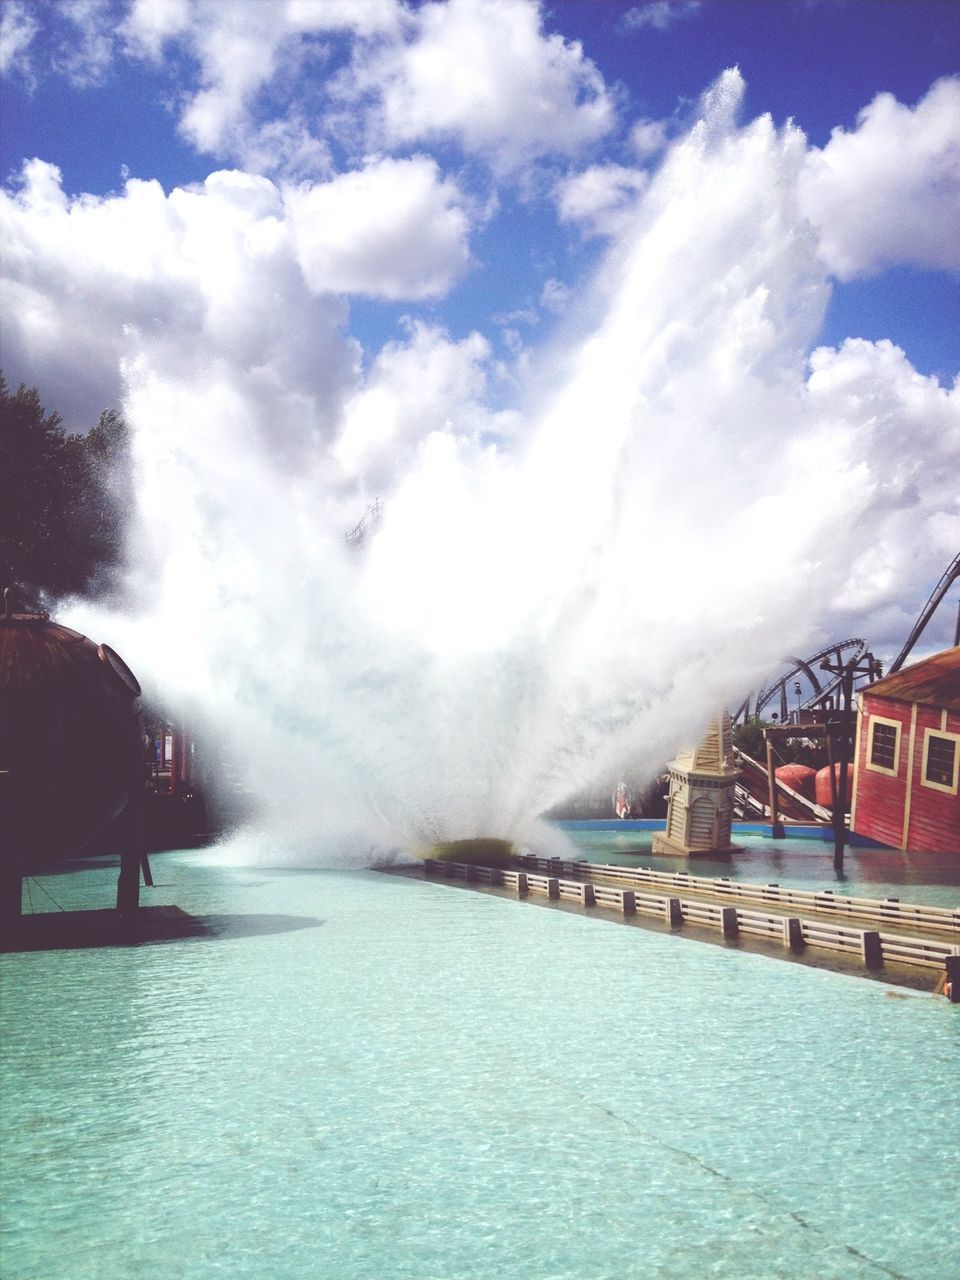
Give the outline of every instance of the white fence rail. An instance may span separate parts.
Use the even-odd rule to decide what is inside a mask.
[[[693,875],[686,872],[667,872],[582,861],[564,861],[525,855],[517,860],[525,867],[544,870],[555,876],[565,875],[612,880],[639,888],[644,887],[700,892],[734,901],[767,906],[774,905],[803,910],[822,912],[914,928],[934,930],[960,936],[960,906],[952,908],[900,902],[897,898],[876,899],[836,894],[831,890],[813,891],[783,888],[776,884],[762,885]]]
[[[513,889],[520,896],[536,894],[553,899],[577,902],[582,906],[612,909],[626,916],[637,914],[657,917],[677,929],[686,924],[720,930],[726,938],[734,938],[742,934],[774,940],[795,951],[808,947],[829,950],[859,958],[866,967],[881,967],[886,961],[936,970],[960,968],[960,945],[941,940],[910,937],[822,919],[810,919],[666,894],[653,894],[549,873],[575,867],[579,874],[591,865],[583,863],[559,863],[555,860],[524,858],[525,867],[535,864],[539,870],[508,870],[447,861],[424,860],[424,874]],[[597,870],[629,871],[633,869],[601,867]],[[699,882],[704,878],[685,877]],[[806,894],[807,899],[822,894]]]

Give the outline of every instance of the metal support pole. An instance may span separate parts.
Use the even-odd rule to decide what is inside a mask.
[[[773,749],[772,742],[765,736],[768,779],[769,802],[771,825],[771,834],[774,839],[785,839],[785,830],[779,819]]]
[[[842,684],[842,720],[839,741],[839,776],[837,788],[837,802],[834,812],[834,870],[842,874],[844,863],[844,848],[846,837],[846,813],[850,751],[849,732],[853,693],[854,663],[850,663],[843,669]]]
[[[22,918],[22,876],[18,868],[4,868],[0,873],[0,923],[3,927],[4,932],[11,931],[18,927]]]
[[[116,910],[123,918],[134,918],[139,907],[140,875],[144,871],[147,884],[152,884],[146,849],[144,815],[145,793],[142,758],[138,758],[131,772],[130,795],[122,820],[126,828],[117,888]]]
[[[825,740],[828,760],[831,797],[831,816],[835,817],[838,804],[837,784],[838,778],[833,736],[832,731],[827,733]]]

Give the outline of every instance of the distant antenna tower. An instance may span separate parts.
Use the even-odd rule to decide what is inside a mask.
[[[355,550],[360,550],[377,530],[382,522],[383,512],[383,505],[379,496],[373,503],[369,505],[364,515],[356,525],[344,535],[347,546]]]

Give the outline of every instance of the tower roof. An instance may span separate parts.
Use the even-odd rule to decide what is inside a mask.
[[[733,754],[731,717],[727,711],[721,711],[711,718],[697,747],[685,747],[679,751],[673,765],[677,768],[703,774],[713,774],[719,776],[727,776],[737,771],[734,762]]]

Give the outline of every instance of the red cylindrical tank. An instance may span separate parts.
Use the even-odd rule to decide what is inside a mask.
[[[775,768],[775,775],[777,780],[807,799],[813,800],[815,791],[816,770],[806,765],[798,763],[792,763]]]
[[[142,781],[143,746],[139,683],[116,653],[70,629],[51,622],[46,615],[4,612],[0,617],[0,798],[3,812],[2,871],[21,876],[82,846],[123,809]]]
[[[815,789],[816,802],[824,808],[833,809],[833,793],[831,783],[831,773],[830,766],[825,766],[816,774]],[[849,811],[852,796],[854,776],[853,765],[848,763],[847,770],[846,806]],[[836,763],[833,767],[838,792],[839,791],[840,773],[840,764]]]

